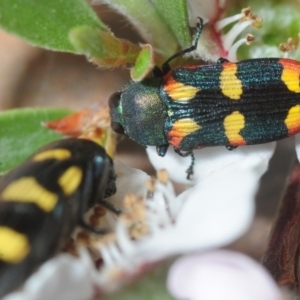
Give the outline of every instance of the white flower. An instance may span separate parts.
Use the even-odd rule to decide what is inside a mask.
[[[203,161],[202,168],[196,167],[195,173],[200,172],[195,186],[187,190],[180,195],[176,197],[169,183],[156,182],[153,198],[146,199],[147,215],[146,222],[150,233],[136,240],[132,239],[130,232],[123,221],[119,220],[116,229],[117,240],[107,246],[101,245],[101,251],[107,267],[113,269],[126,269],[129,273],[133,266],[137,267],[147,263],[156,261],[175,254],[185,253],[197,250],[204,250],[225,245],[233,241],[247,230],[252,220],[254,212],[254,198],[260,177],[265,171],[274,149],[274,142],[263,146],[252,147],[252,154],[249,148],[244,148],[238,151],[223,156],[217,155],[218,151],[228,153],[224,148],[216,150],[216,161],[211,157],[207,157],[208,152],[199,151],[196,158]],[[171,174],[175,176],[179,173],[184,173],[185,166],[178,165],[175,161],[177,156],[171,156],[164,164]],[[163,163],[161,161],[157,163],[161,167]]]

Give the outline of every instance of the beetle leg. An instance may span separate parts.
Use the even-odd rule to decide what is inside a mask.
[[[103,206],[109,210],[117,215],[118,215],[122,212],[121,209],[116,207],[110,203],[105,200],[102,200],[98,202],[98,204]]]
[[[195,36],[194,40],[192,44],[193,45],[188,48],[184,49],[178,52],[173,55],[163,63],[161,68],[164,75],[165,74],[169,72],[171,68],[169,63],[176,58],[185,54],[193,51],[197,49],[198,42],[203,28],[203,19],[199,17],[199,23],[197,23],[197,27]]]
[[[164,144],[166,145],[161,145],[156,147],[157,153],[159,156],[164,157],[168,149],[169,145],[170,144]]]
[[[155,77],[162,77],[164,75],[161,69],[157,66],[155,66],[152,71],[152,76]]]
[[[94,233],[103,235],[109,233],[110,231],[106,229],[102,229],[96,228],[92,226],[87,223],[86,222],[86,221],[82,219],[80,220],[79,221],[79,225],[85,229],[86,229]]]
[[[193,168],[194,170],[194,166],[195,160],[194,153],[192,152],[190,156],[191,156],[191,162],[189,167],[186,171],[187,175],[187,179],[189,180],[193,179],[190,177],[192,177],[194,173]]]
[[[178,148],[174,148],[174,152],[181,156],[181,157],[185,157],[189,156],[193,154],[193,151],[187,151],[183,152],[179,149]]]
[[[225,58],[221,57],[217,60],[217,64],[221,64],[231,62]]]
[[[194,173],[193,168],[194,170],[195,159],[193,151],[182,152],[180,149],[176,148],[174,148],[175,153],[176,153],[182,157],[186,157],[189,156],[191,157],[191,161],[190,165],[186,171],[187,175],[187,179],[190,180],[191,180],[191,177]]]
[[[110,232],[110,231],[106,229],[102,229],[96,228],[88,224],[84,219],[84,212],[85,211],[81,210],[82,214],[80,216],[79,224],[84,228],[94,233],[101,234],[106,234]],[[117,215],[118,215],[121,213],[121,209],[120,209],[109,203],[105,200],[102,200],[97,202],[98,204],[103,206]]]
[[[232,146],[228,145],[226,146],[225,146],[227,150],[231,151],[237,148],[239,146]]]

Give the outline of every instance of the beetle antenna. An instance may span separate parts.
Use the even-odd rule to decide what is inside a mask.
[[[162,70],[163,74],[165,74],[170,71],[171,68],[169,63],[176,58],[185,54],[193,51],[197,49],[198,42],[203,28],[203,19],[199,17],[198,16],[199,22],[198,24],[197,22],[197,28],[194,40],[192,44],[193,45],[188,48],[184,49],[178,52],[173,55],[162,64]]]

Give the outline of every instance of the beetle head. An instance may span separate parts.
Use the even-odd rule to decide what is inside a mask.
[[[144,80],[141,82],[132,82],[127,85],[122,92],[114,93],[110,98],[109,102],[112,128],[117,133],[125,134],[130,138],[140,144],[146,146],[156,146],[167,143],[164,133],[164,128],[167,115],[166,106],[160,98],[160,92],[161,78],[150,78]]]

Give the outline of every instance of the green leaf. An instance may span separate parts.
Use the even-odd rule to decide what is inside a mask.
[[[143,49],[141,50],[134,66],[131,70],[130,75],[131,73],[131,79],[134,81],[140,81],[145,78],[145,77],[152,69],[154,65],[153,56],[153,50],[151,46],[152,45],[143,45]]]
[[[128,63],[134,63],[141,49],[139,46],[132,43],[124,39],[119,39],[114,36],[110,31],[105,30],[101,30],[87,26],[81,26],[75,28],[71,30],[69,36],[71,41],[74,46],[80,53],[84,54],[91,59],[91,61],[97,64],[101,67],[116,67],[124,65]]]
[[[4,111],[0,113],[0,173],[6,171],[19,164],[42,146],[54,140],[61,138],[61,135],[43,127],[42,123],[65,116],[71,113],[71,111],[66,109],[44,109],[16,109]]]
[[[152,45],[155,50],[159,50],[159,54],[163,57],[162,61],[166,60],[178,50],[178,44],[176,39],[174,35],[171,31],[168,26],[165,22],[161,17],[153,5],[152,1],[146,0],[101,0],[105,3],[126,17],[135,27],[146,41]],[[168,12],[172,14],[172,9]]]
[[[170,300],[175,299],[170,296],[166,288],[166,280],[169,267],[169,263],[163,263],[165,264],[155,267],[151,272],[144,276],[140,276],[138,281],[126,287],[124,287],[119,291],[115,293],[101,297],[101,300],[154,300]]]
[[[96,14],[85,0],[53,0],[49,1],[33,0],[15,0],[11,1],[5,0],[0,0],[0,26],[12,33],[21,37],[30,43],[44,48],[61,51],[72,52],[76,52],[68,37],[69,31],[74,27],[82,25],[87,25],[93,27],[105,29],[106,27],[99,19]]]
[[[188,20],[188,16],[186,0],[176,0],[178,1],[170,0],[152,0],[152,2],[155,6],[160,15],[169,27],[174,35],[175,35],[178,41],[182,48],[190,46],[192,42]]]

